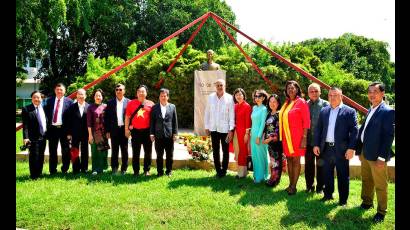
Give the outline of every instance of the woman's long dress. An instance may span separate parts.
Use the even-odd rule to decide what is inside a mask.
[[[268,112],[266,106],[262,105],[259,106],[255,105],[252,112],[251,117],[252,121],[251,132],[251,151],[253,166],[254,174],[254,182],[258,183],[268,179],[269,177],[269,170],[268,165],[269,163],[267,149],[267,145],[262,143],[263,139],[262,137],[265,126],[265,122]],[[259,136],[259,144],[256,144],[256,140]]]
[[[102,104],[98,105],[96,104],[92,104],[88,107],[87,114],[87,124],[92,130],[92,135],[94,140],[91,146],[92,170],[94,172],[102,173],[104,169],[108,169],[108,163],[107,158],[109,146],[104,127],[104,111],[106,107],[106,104]]]

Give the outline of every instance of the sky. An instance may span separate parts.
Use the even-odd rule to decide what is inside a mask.
[[[253,38],[257,40],[262,39],[276,43],[291,42],[298,42],[313,38],[336,38],[345,33],[351,33],[380,41],[387,42],[389,45],[388,50],[390,54],[390,60],[394,62],[395,58],[395,0],[387,0],[306,0],[225,0],[236,15],[236,23],[241,31]],[[238,42],[248,42],[248,39],[238,33]]]

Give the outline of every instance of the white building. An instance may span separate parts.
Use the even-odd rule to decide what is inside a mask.
[[[41,67],[41,61],[39,60],[31,60],[31,61],[28,59],[25,66],[23,67],[28,73],[27,79],[25,79],[20,87],[16,87],[16,97],[23,99],[31,99],[30,95],[34,90],[38,90],[40,85],[40,80],[35,80],[34,78],[38,73],[38,71]]]

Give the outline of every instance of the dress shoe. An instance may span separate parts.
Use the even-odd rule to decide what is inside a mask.
[[[370,205],[362,203],[360,206],[361,209],[363,209],[367,210],[373,207],[373,204]]]
[[[333,197],[328,197],[324,196],[323,199],[322,197],[320,201],[327,202],[325,201],[333,200]]]
[[[379,213],[375,213],[377,214],[373,217],[373,221],[376,223],[378,223],[384,221],[384,219],[385,215]]]
[[[217,178],[221,178],[225,176],[225,174],[223,173],[217,173],[216,176]]]
[[[297,189],[295,188],[290,187],[289,192],[288,190],[288,195],[295,195],[297,191]]]
[[[315,191],[314,187],[309,187],[304,191],[307,193],[313,193]]]
[[[347,207],[347,202],[343,202],[339,201],[338,206],[342,206],[340,207],[345,208]]]
[[[160,177],[164,175],[163,173],[157,173],[157,177]]]
[[[172,176],[172,172],[167,172],[166,174],[168,177]]]
[[[145,171],[144,174],[144,176],[150,176],[151,175],[149,171]]]

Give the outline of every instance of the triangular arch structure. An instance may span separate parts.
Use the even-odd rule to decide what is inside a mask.
[[[201,29],[205,22],[211,17],[238,48],[255,70],[264,80],[272,90],[276,91],[276,87],[272,83],[262,72],[259,68],[246,53],[229,32],[226,27],[229,27],[242,35],[254,43],[285,64],[309,79],[318,84],[323,88],[329,90],[330,86],[320,80],[283,57],[244,33],[240,30],[212,12],[208,12],[203,15],[157,43],[139,54],[101,76],[97,79],[83,87],[86,90],[99,83],[133,62],[144,56],[154,49],[198,23],[201,22],[197,28],[192,34],[184,46],[180,51],[172,63],[171,63],[166,72],[169,73],[172,69],[189,44],[190,44]],[[367,109],[361,105],[344,95],[343,97],[344,102],[350,105],[359,111],[365,114],[367,113]],[[155,86],[159,88],[165,79],[163,77]],[[76,95],[76,92],[74,92],[68,96],[73,99]],[[17,131],[22,128],[22,124],[16,128]]]

